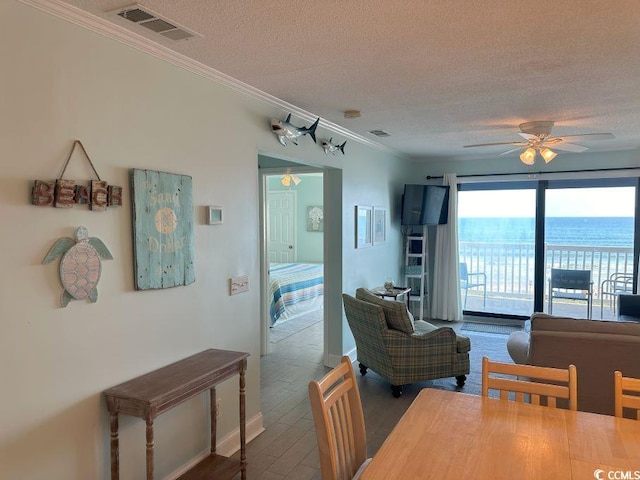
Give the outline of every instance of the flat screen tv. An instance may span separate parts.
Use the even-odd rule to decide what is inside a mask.
[[[407,226],[413,226],[447,224],[448,220],[449,186],[419,185],[407,184],[404,188],[402,207],[401,224]]]

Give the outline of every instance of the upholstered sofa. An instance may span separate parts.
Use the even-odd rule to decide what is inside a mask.
[[[507,342],[507,349],[515,363],[564,368],[571,364],[576,366],[578,377],[578,410],[614,415],[614,370],[620,370],[625,376],[640,377],[640,323],[616,321],[606,321],[566,318],[539,313],[533,313],[530,323],[530,332],[520,331],[512,333]]]
[[[391,383],[393,396],[399,397],[405,384],[439,378],[455,377],[459,388],[463,386],[470,367],[469,357],[470,341],[468,337],[458,335],[449,327],[437,327],[425,321],[413,319],[403,302],[382,299],[363,288],[356,290],[356,298],[343,293],[344,308],[348,323],[355,339],[358,360],[361,374],[365,374],[369,368]]]

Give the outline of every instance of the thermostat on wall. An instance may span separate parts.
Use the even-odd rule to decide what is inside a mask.
[[[208,215],[207,220],[209,225],[219,224],[223,224],[223,211],[221,206],[208,206]]]

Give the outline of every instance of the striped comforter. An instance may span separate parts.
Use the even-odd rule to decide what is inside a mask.
[[[271,324],[273,325],[285,311],[287,305],[293,305],[301,301],[317,297],[323,295],[323,273],[324,269],[322,264],[280,263],[271,263],[269,271],[269,286],[270,306]]]

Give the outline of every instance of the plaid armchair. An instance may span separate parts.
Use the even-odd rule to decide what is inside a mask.
[[[343,302],[347,320],[356,342],[357,356],[361,374],[365,375],[369,368],[391,383],[394,397],[400,397],[404,384],[439,378],[456,377],[458,387],[463,387],[470,368],[469,356],[470,344],[469,338],[456,334],[453,329],[446,327],[439,328],[427,322],[413,319],[402,302],[383,300],[362,287],[356,291],[356,298],[343,293]]]

